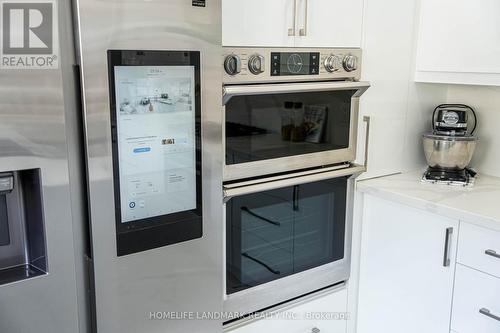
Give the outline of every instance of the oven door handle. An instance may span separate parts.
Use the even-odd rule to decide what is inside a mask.
[[[265,180],[260,180],[254,184],[239,186],[236,184],[231,184],[231,186],[224,186],[224,202],[228,202],[231,198],[244,195],[257,193],[287,187],[320,181],[330,179],[348,176],[357,177],[366,170],[364,166],[354,165],[350,167],[326,172],[318,172],[296,177],[293,177],[282,179],[265,182]]]
[[[257,95],[297,93],[317,92],[328,91],[357,90],[353,97],[359,97],[370,87],[370,83],[362,81],[361,82],[345,81],[332,81],[330,82],[291,83],[268,84],[252,85],[229,85],[224,87],[223,92],[223,104],[225,105],[232,97],[239,96]]]

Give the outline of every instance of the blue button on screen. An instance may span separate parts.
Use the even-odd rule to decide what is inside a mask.
[[[139,153],[150,152],[151,150],[151,148],[149,147],[144,147],[142,148],[136,148],[132,151],[135,153]]]

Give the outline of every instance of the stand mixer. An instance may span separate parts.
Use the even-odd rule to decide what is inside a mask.
[[[476,173],[467,167],[471,160],[477,144],[478,139],[474,134],[477,127],[477,117],[474,109],[469,106],[461,104],[443,104],[436,107],[433,113],[432,123],[433,131],[423,135],[423,146],[426,159],[429,166],[423,177],[424,181],[435,183],[441,183],[453,185],[472,185]]]

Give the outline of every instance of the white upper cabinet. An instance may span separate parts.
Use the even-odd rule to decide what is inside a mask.
[[[294,41],[295,27],[296,23],[295,19],[296,5],[295,0],[223,0],[222,12],[223,32],[223,46],[246,46],[281,47],[294,46]]]
[[[223,46],[285,47],[360,47],[362,35],[363,7],[363,0],[352,0],[346,1],[332,0],[223,0]]]
[[[363,16],[363,0],[351,0],[347,1],[343,0],[298,0],[297,20],[298,34],[295,46],[302,47],[361,47]]]
[[[416,81],[467,84],[492,85],[500,85],[500,19],[500,1],[496,0],[421,0],[419,38],[417,60]]]

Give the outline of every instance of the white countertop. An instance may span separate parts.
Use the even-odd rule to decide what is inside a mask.
[[[428,211],[433,213],[486,227],[500,231],[500,178],[483,175],[478,175],[472,187],[449,186],[425,183],[421,181],[423,170],[360,181],[356,185],[359,191]]]

